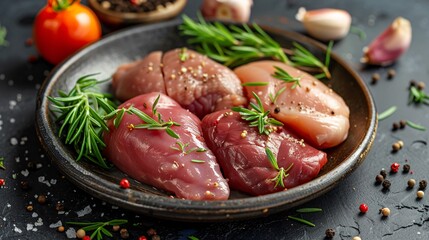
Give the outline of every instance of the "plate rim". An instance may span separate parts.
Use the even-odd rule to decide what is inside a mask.
[[[233,199],[218,201],[203,201],[187,200],[149,194],[131,189],[121,189],[118,185],[104,179],[86,170],[70,156],[63,156],[60,151],[66,147],[49,126],[52,122],[49,118],[49,103],[46,96],[51,95],[53,87],[63,72],[81,57],[105,44],[127,36],[157,29],[161,27],[170,27],[180,24],[182,20],[175,20],[155,24],[126,28],[107,35],[100,40],[84,48],[55,67],[46,78],[40,88],[37,95],[36,120],[36,131],[40,142],[50,158],[71,182],[91,195],[127,209],[156,217],[173,220],[188,221],[215,221],[232,219],[239,220],[246,218],[251,218],[285,210],[311,200],[330,190],[342,179],[357,168],[364,160],[374,141],[378,124],[374,100],[367,86],[357,72],[338,55],[332,52],[331,57],[352,76],[364,94],[369,112],[367,129],[360,145],[356,147],[346,160],[342,162],[330,171],[304,184],[288,190],[261,196],[252,196],[241,199]],[[327,50],[325,45],[299,33],[277,28],[262,25],[263,29],[270,33],[274,33],[286,38],[309,44],[321,50]],[[88,177],[103,184],[94,189],[78,180],[76,172]],[[138,197],[137,201],[129,201]],[[179,214],[169,215],[174,212]],[[60,150],[57,146],[62,146]]]

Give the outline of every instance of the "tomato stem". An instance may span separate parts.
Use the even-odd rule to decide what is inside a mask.
[[[72,5],[77,1],[75,0],[49,0],[48,3],[53,9],[56,12],[62,11],[66,9]]]

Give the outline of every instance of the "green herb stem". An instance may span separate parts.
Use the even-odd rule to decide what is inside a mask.
[[[410,121],[406,121],[406,124],[411,127],[417,130],[424,131],[427,129],[423,126]]]
[[[279,168],[278,163],[276,158],[270,149],[268,148],[269,147],[265,148],[265,151],[269,161],[273,168],[278,171],[277,175],[272,179],[270,180],[276,183],[275,184],[274,188],[275,188],[279,185],[283,188],[285,188],[284,181],[285,178],[288,177],[289,174],[288,173],[291,168],[292,168],[293,164],[293,163],[287,168],[285,169],[282,167]]]
[[[109,226],[122,225],[128,223],[128,220],[122,219],[115,219],[105,222],[67,222],[67,224],[72,225],[79,226],[83,228],[80,228],[86,231],[93,231],[89,238],[93,239],[102,240],[103,238],[103,234],[108,237],[113,237],[112,233],[104,227]]]
[[[322,209],[320,208],[299,208],[301,209],[297,209],[296,212],[301,213],[309,213],[322,212]]]
[[[0,46],[6,46],[8,45],[8,41],[6,39],[7,34],[7,30],[6,27],[0,25]]]
[[[4,157],[0,157],[0,168],[4,170],[6,169],[4,165]]]
[[[383,112],[379,114],[378,115],[378,120],[380,121],[385,119],[389,117],[395,112],[396,112],[397,108],[396,106],[392,106],[390,107],[386,110]]]
[[[305,219],[293,216],[288,216],[289,219],[305,224],[309,226],[313,227],[317,226],[315,224]]]

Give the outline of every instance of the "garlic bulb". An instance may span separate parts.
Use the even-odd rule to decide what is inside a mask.
[[[308,11],[304,8],[300,8],[296,15],[296,19],[302,22],[305,28],[309,35],[320,40],[326,41],[331,40],[338,40],[344,37],[348,34],[350,28],[351,22],[351,15],[346,11],[338,9],[334,9],[328,8]]]
[[[203,16],[208,19],[213,19],[226,21],[239,22],[244,23],[248,21],[250,17],[251,9],[253,2],[252,0],[204,0],[201,6],[201,11]]]
[[[384,66],[393,63],[397,59],[408,49],[411,42],[412,36],[412,31],[411,24],[406,18],[398,17],[393,21],[391,25],[387,28],[368,45],[364,50],[364,55],[360,62],[369,64],[380,65]]]

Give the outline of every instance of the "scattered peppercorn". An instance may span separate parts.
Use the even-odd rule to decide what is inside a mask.
[[[86,235],[81,239],[84,240],[91,240],[90,236]]]
[[[58,211],[63,211],[64,209],[64,204],[62,202],[58,201],[55,206],[55,209]]]
[[[147,230],[147,235],[150,236],[157,235],[157,233],[155,229],[151,228]]]
[[[400,150],[401,148],[400,144],[397,142],[396,142],[392,144],[392,151],[396,152]]]
[[[153,235],[151,238],[151,240],[161,240],[160,236],[158,235]]]
[[[24,180],[20,182],[20,186],[22,190],[26,190],[29,189],[29,182],[26,180]]]
[[[352,240],[362,240],[359,236],[355,236],[355,238],[354,236]]]
[[[417,197],[418,199],[422,199],[424,196],[424,191],[420,190],[418,191],[417,192]]]
[[[381,184],[384,180],[384,177],[380,174],[378,174],[375,179],[375,180],[377,184]]]
[[[389,79],[393,79],[396,75],[396,71],[393,69],[389,69],[387,73],[387,78]]]
[[[274,113],[278,114],[280,112],[280,108],[278,107],[277,106],[274,110]]]
[[[425,87],[425,83],[421,81],[419,83],[418,81],[417,88],[419,90],[423,90]]]
[[[373,84],[377,83],[380,78],[380,74],[376,73],[375,72],[372,76],[372,84]]]
[[[416,84],[418,83],[414,80],[410,80],[410,84],[409,85],[410,87],[418,85]]]
[[[327,238],[333,238],[335,235],[335,230],[331,228],[328,228],[327,230],[326,228],[325,235]]]
[[[64,226],[59,226],[57,229],[58,232],[64,232],[65,230]]]
[[[401,129],[405,128],[407,124],[406,121],[407,120],[400,120],[399,124]]]
[[[387,172],[383,169],[380,171],[380,175],[384,176],[382,177],[385,178],[387,177]]]
[[[1,178],[0,179],[0,186],[4,186],[5,184],[5,180]]]
[[[383,208],[379,210],[381,211],[379,211],[381,215],[382,213],[383,217],[386,217],[390,215],[390,209],[386,207]]]
[[[413,188],[416,182],[416,180],[414,179],[409,179],[407,183],[407,184],[409,188]]]
[[[419,190],[425,190],[427,186],[427,181],[425,180],[421,180],[419,183]]]
[[[40,194],[37,199],[38,203],[43,204],[45,204],[47,199],[45,195],[44,194]]]
[[[385,189],[390,189],[391,183],[389,180],[385,179],[382,184],[384,190]]]
[[[124,178],[122,179],[121,179],[120,183],[120,187],[126,189],[128,189],[130,187],[130,183],[129,183],[128,179]]]
[[[391,172],[396,173],[399,171],[400,165],[401,164],[394,162],[396,163],[391,164]]]
[[[408,173],[410,170],[410,165],[408,164],[404,164],[403,167],[403,171],[404,173]]]
[[[120,226],[118,225],[114,225],[113,227],[112,225],[112,230],[116,232],[120,230]]]
[[[359,207],[360,212],[362,213],[366,213],[368,210],[368,206],[367,205],[363,203],[363,205],[362,203]]]
[[[29,212],[32,212],[33,210],[34,209],[32,204],[30,204],[26,206],[26,210]]]
[[[129,233],[127,229],[123,228],[120,230],[120,234],[121,238],[126,239],[130,238],[129,237]]]
[[[399,129],[400,127],[399,123],[395,122],[392,124],[392,130],[395,131]]]
[[[85,235],[86,237],[86,233],[85,230],[81,229],[78,229],[76,232],[76,237],[80,239],[82,239]]]

